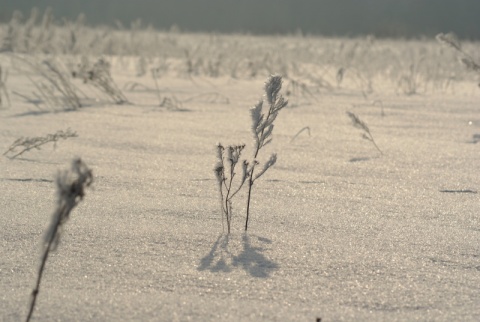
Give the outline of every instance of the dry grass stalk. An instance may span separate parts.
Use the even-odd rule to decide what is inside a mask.
[[[49,60],[45,60],[40,63],[38,62],[33,62],[19,56],[14,57],[30,67],[37,75],[41,76],[43,81],[36,81],[29,77],[30,82],[36,87],[40,94],[37,96],[52,109],[61,106],[68,110],[74,110],[82,107],[79,95],[78,96],[79,90],[71,81],[68,73],[56,63]],[[60,97],[56,96],[59,92]]]
[[[55,149],[56,147],[56,143],[61,139],[65,140],[72,137],[78,137],[77,133],[68,128],[66,131],[60,130],[53,134],[48,134],[43,137],[35,137],[31,138],[27,137],[26,138],[22,137],[16,140],[3,155],[11,159],[15,159],[17,157],[30,150],[35,149],[40,150],[42,146],[48,143],[53,142]],[[21,148],[20,152],[14,151],[18,148]]]
[[[113,79],[110,72],[111,65],[103,58],[98,59],[95,63],[91,65],[87,58],[83,57],[78,70],[72,73],[74,77],[78,77],[82,78],[84,82],[91,85],[99,90],[104,94],[111,98],[116,104],[124,104],[129,102],[127,98],[116,84]]]
[[[231,231],[232,213],[232,198],[240,191],[250,174],[248,172],[248,162],[243,160],[242,169],[242,176],[236,188],[233,187],[233,183],[236,175],[235,169],[240,160],[241,154],[246,145],[239,145],[224,147],[219,143],[217,146],[217,164],[214,169],[219,187],[219,192],[221,201],[222,217],[222,224],[224,227],[223,218],[225,218],[227,223],[227,232],[229,235]]]
[[[371,142],[379,152],[383,155],[383,153],[377,145],[366,123],[360,119],[357,115],[351,112],[347,111],[347,115],[350,117],[353,126],[362,130],[363,132],[361,137]]]

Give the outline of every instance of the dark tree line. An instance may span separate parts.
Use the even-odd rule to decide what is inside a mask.
[[[480,0],[260,0],[104,0],[35,0],[34,5],[43,11],[47,7],[52,7],[56,18],[75,19],[79,13],[86,13],[88,24],[95,25],[113,25],[117,20],[128,28],[131,21],[140,18],[145,25],[151,25],[159,29],[167,29],[175,25],[187,31],[243,32],[269,34],[277,34],[290,33],[299,30],[311,34],[350,36],[372,34],[381,37],[405,37],[432,36],[442,32],[452,31],[463,38],[480,39]],[[9,20],[13,11],[18,8],[27,17],[32,6],[32,0],[7,0],[0,12],[0,21],[5,22]]]

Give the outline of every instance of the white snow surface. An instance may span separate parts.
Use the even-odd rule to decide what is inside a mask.
[[[246,203],[245,190],[234,199],[233,232],[227,237],[222,228],[219,196],[213,169],[216,159],[215,144],[248,144],[243,156],[251,159],[253,139],[250,130],[249,110],[262,96],[267,74],[248,79],[165,76],[159,79],[161,94],[184,100],[182,112],[159,107],[151,76],[136,77],[132,69],[122,69],[113,63],[113,76],[121,89],[129,81],[139,82],[152,90],[140,88],[123,91],[132,104],[116,105],[101,99],[75,111],[41,113],[19,96],[11,95],[12,107],[0,109],[0,152],[6,151],[17,138],[41,136],[70,128],[79,136],[58,142],[55,150],[51,143],[13,160],[0,157],[0,321],[25,320],[40,261],[42,239],[56,205],[55,177],[58,171],[68,168],[73,158],[79,156],[94,172],[94,182],[66,224],[59,247],[48,259],[32,321],[315,321],[316,317],[326,321],[480,321],[480,147],[473,138],[480,133],[480,92],[474,83],[458,83],[455,92],[444,91],[409,95],[379,90],[366,99],[359,90],[340,89],[315,93],[315,100],[305,104],[290,97],[291,106],[282,110],[274,125],[273,142],[261,151],[259,159],[264,162],[272,152],[278,152],[278,163],[254,184],[248,234],[243,232]],[[11,68],[7,85],[10,90],[28,94],[34,90],[25,73]],[[345,112],[352,111],[367,123],[383,155],[352,126]],[[230,99],[228,103],[191,98],[206,93],[218,93]],[[312,136],[305,131],[292,140],[297,132],[308,125]],[[379,105],[371,102],[381,100],[385,115],[381,115]]]

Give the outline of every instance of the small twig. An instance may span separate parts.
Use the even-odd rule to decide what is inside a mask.
[[[66,131],[60,130],[53,134],[48,134],[44,137],[37,137],[31,138],[27,137],[27,138],[22,137],[16,140],[3,155],[11,159],[14,159],[24,153],[33,149],[40,149],[41,146],[46,144],[50,142],[54,142],[54,149],[56,146],[56,142],[62,139],[67,139],[71,137],[78,137],[77,133],[68,128]],[[11,156],[8,155],[9,153],[13,153],[17,147],[24,147],[21,151]]]

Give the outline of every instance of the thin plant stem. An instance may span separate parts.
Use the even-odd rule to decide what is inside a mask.
[[[253,185],[253,172],[254,168],[252,168],[251,177],[250,175],[249,183],[249,187],[247,201],[246,219],[245,224],[245,230],[246,232],[248,228],[249,214],[250,205],[251,197],[251,193]]]

